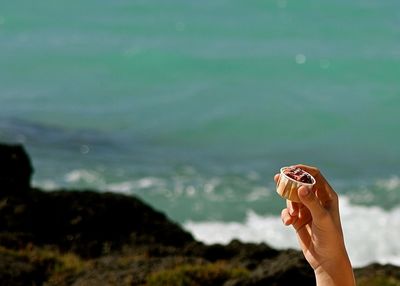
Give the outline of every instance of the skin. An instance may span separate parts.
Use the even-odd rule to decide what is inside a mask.
[[[300,165],[294,165],[308,172],[316,179],[316,183],[313,188],[312,191],[305,187],[300,187],[297,192],[302,203],[297,203],[286,200],[287,207],[282,210],[281,217],[284,225],[292,225],[296,232],[299,244],[306,259],[314,270],[318,286],[352,286],[356,285],[352,268],[345,246],[343,233],[340,220],[338,196],[321,173],[317,168],[299,164]],[[276,174],[274,178],[276,183],[280,175]]]

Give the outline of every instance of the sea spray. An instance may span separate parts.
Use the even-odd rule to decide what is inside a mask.
[[[366,265],[373,262],[390,263],[400,266],[400,245],[397,240],[400,236],[400,208],[395,208],[388,211],[378,207],[369,207],[350,204],[348,197],[340,197],[340,209],[342,222],[345,235],[345,240],[350,258],[354,266],[358,267]],[[291,248],[299,249],[295,233],[291,227],[287,227],[283,225],[280,217],[274,216],[265,216],[259,215],[250,210],[248,213],[244,222],[200,222],[188,221],[183,224],[185,229],[193,233],[195,238],[208,244],[215,243],[228,243],[233,239],[238,239],[248,242],[264,242],[278,249]]]

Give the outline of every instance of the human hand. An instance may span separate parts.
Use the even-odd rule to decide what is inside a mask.
[[[281,216],[282,220],[285,225],[292,225],[296,231],[297,237],[301,248],[306,259],[314,270],[317,281],[317,285],[323,286],[330,285],[355,285],[354,277],[350,261],[347,254],[340,220],[338,196],[317,168],[304,165],[295,165],[312,175],[315,179],[316,183],[311,191],[306,187],[300,187],[297,192],[302,203],[297,203],[286,200],[287,207],[282,210]],[[274,178],[275,182],[278,182],[280,174],[276,174]]]

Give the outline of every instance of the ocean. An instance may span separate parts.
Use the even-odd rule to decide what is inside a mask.
[[[318,166],[339,194],[342,218],[349,255],[355,267],[374,262],[400,264],[400,111],[400,2],[393,0],[382,1],[362,0],[351,1],[237,0],[104,1],[20,0],[0,3],[0,142],[23,143],[32,158],[35,171],[32,183],[49,191],[59,188],[73,190],[85,188],[136,195],[180,224],[198,239],[207,243],[226,243],[235,238],[251,242],[265,242],[276,248],[298,248],[293,230],[281,224],[280,213],[285,204],[275,191],[273,176],[283,166],[299,163]]]

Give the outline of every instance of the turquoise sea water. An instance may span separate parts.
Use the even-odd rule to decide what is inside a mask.
[[[359,265],[375,260],[400,264],[400,244],[393,239],[400,236],[400,80],[400,1],[291,1],[287,0],[269,1],[176,1],[29,1],[5,1],[0,4],[0,141],[24,143],[32,157],[35,168],[34,183],[51,190],[58,187],[77,188],[85,187],[137,195],[189,229],[201,240],[225,242],[238,235],[244,240],[265,241],[277,247],[295,247],[295,240],[282,243],[281,235],[288,235],[278,221],[283,202],[275,193],[272,177],[281,166],[300,162],[319,166],[343,199],[344,223],[353,260]],[[370,228],[378,228],[376,234],[370,234]],[[365,248],[359,246],[368,236]]]

